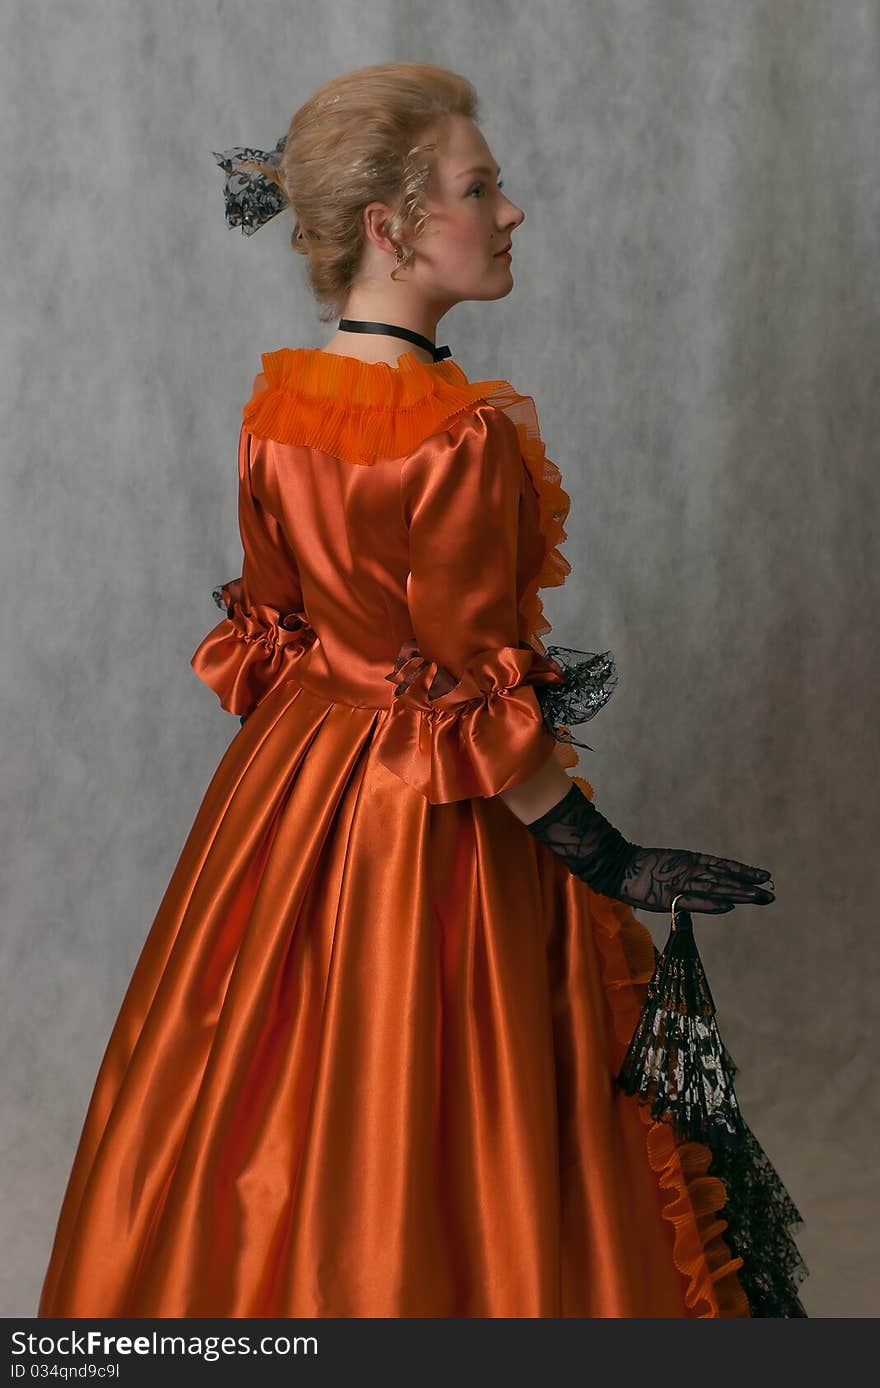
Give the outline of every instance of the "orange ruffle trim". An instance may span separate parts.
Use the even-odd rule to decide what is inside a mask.
[[[663,1193],[662,1217],[674,1227],[673,1255],[676,1266],[686,1280],[685,1302],[697,1318],[750,1318],[749,1302],[737,1274],[744,1260],[734,1255],[722,1236],[728,1222],[718,1214],[727,1202],[727,1188],[720,1178],[707,1174],[712,1158],[711,1150],[700,1142],[678,1142],[669,1123],[654,1121],[647,1106],[633,1099],[645,1127],[648,1160]],[[619,1071],[646,997],[647,986],[655,967],[653,940],[649,931],[637,920],[629,906],[593,892],[591,909],[605,992],[613,1022],[615,1041],[612,1058],[615,1074]],[[571,777],[591,800],[594,790],[584,778]]]
[[[300,612],[283,613],[271,604],[253,603],[247,609],[243,604],[243,587],[241,577],[222,584],[220,591],[227,616],[208,632],[192,655],[190,663],[194,671],[217,694],[222,708],[234,714],[248,716],[275,686],[293,678],[296,664],[315,639],[315,633]]]
[[[560,470],[547,455],[540,434],[538,419],[533,397],[518,393],[507,381],[484,383],[487,402],[503,410],[516,426],[522,455],[538,497],[540,512],[540,526],[544,542],[544,557],[540,568],[527,587],[520,600],[520,611],[525,619],[529,638],[541,655],[545,653],[542,637],[553,629],[544,615],[539,589],[563,585],[571,567],[557,547],[568,537],[564,525],[570,509],[570,497],[562,487]]]
[[[370,466],[379,459],[406,455],[455,416],[485,398],[486,389],[507,384],[503,381],[471,382],[451,358],[426,364],[409,352],[400,354],[396,368],[384,362],[371,363],[310,348],[284,348],[262,354],[263,372],[255,378],[253,394],[243,409],[243,423],[251,434],[284,443],[308,446],[355,465]]]
[[[471,657],[450,689],[433,695],[428,692],[438,674],[437,662],[425,659],[415,644],[407,642],[389,679],[396,687],[393,717],[384,722],[373,743],[377,757],[434,804],[482,796],[490,797],[539,770],[555,749],[553,734],[545,727],[533,687],[558,682],[558,674],[531,649],[525,646],[486,649]]]

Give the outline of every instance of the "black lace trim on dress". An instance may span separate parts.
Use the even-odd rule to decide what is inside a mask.
[[[796,1290],[810,1272],[789,1230],[804,1223],[800,1213],[767,1154],[744,1119],[735,1095],[734,1078],[738,1069],[714,1022],[714,1004],[702,967],[684,969],[674,949],[666,948],[666,967],[658,970],[661,954],[654,945],[655,970],[641,1017],[615,1083],[627,1093],[636,1093],[639,1102],[649,1106],[653,1119],[670,1123],[678,1141],[698,1141],[713,1153],[707,1174],[717,1176],[727,1187],[727,1203],[718,1213],[728,1224],[723,1236],[733,1255],[743,1258],[737,1275],[749,1303],[751,1317],[799,1318],[808,1316]],[[682,977],[698,995],[685,999],[681,994]],[[667,1065],[673,1065],[674,1073],[666,1074]],[[686,946],[688,933],[680,934]]]
[[[744,1259],[737,1275],[749,1302],[752,1317],[768,1318],[804,1318],[808,1315],[798,1295],[797,1287],[808,1276],[809,1270],[789,1230],[803,1223],[802,1217],[771,1161],[744,1119],[740,1143],[715,1147],[709,1173],[726,1183],[728,1201],[719,1214],[729,1225],[723,1235],[733,1254]],[[728,1054],[728,1062],[735,1074],[736,1068]]]

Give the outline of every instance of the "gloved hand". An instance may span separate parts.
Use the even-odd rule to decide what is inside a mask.
[[[626,840],[601,814],[574,781],[571,788],[556,805],[525,827],[563,859],[573,874],[588,883],[596,892],[648,911],[664,912],[670,910],[675,897],[685,893],[678,905],[681,909],[716,914],[728,912],[738,904],[770,904],[776,896],[759,883],[772,883],[770,872],[734,860],[686,850],[641,847]]]

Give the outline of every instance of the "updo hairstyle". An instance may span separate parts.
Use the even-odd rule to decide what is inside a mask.
[[[423,203],[436,145],[418,142],[436,121],[454,114],[477,120],[478,103],[475,88],[464,77],[435,64],[397,62],[368,66],[329,80],[297,110],[291,121],[278,168],[295,222],[290,245],[306,258],[309,286],[319,305],[318,317],[323,323],[340,316],[359,269],[366,240],[362,209],[377,200],[393,209],[384,227],[388,237],[399,246],[397,264],[391,273],[391,279],[415,257],[413,247],[398,239],[406,235],[417,241],[430,217]]]

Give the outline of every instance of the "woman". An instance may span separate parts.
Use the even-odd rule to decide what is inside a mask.
[[[436,343],[437,322],[459,301],[503,298],[512,288],[510,248],[524,213],[505,196],[468,81],[432,64],[382,64],[329,81],[299,111],[257,180],[226,196],[229,221],[251,231],[288,201],[322,321],[340,320],[326,346],[268,351],[244,409],[238,454],[243,573],[214,594],[227,613],[195,650],[192,667],[242,723],[207,790],[128,987],[96,1083],[65,1196],[38,1312],[42,1316],[720,1317],[803,1314],[793,1290],[774,1310],[750,1301],[748,1259],[725,1241],[725,1190],[701,1144],[683,1142],[612,1082],[641,1009],[654,960],[651,938],[630,909],[669,910],[676,892],[692,910],[719,912],[774,900],[767,872],[732,860],[630,844],[597,812],[562,728],[546,720],[544,698],[565,674],[546,654],[540,588],[562,583],[570,567],[558,550],[570,501],[540,439],[532,401],[502,380],[472,382]]]

